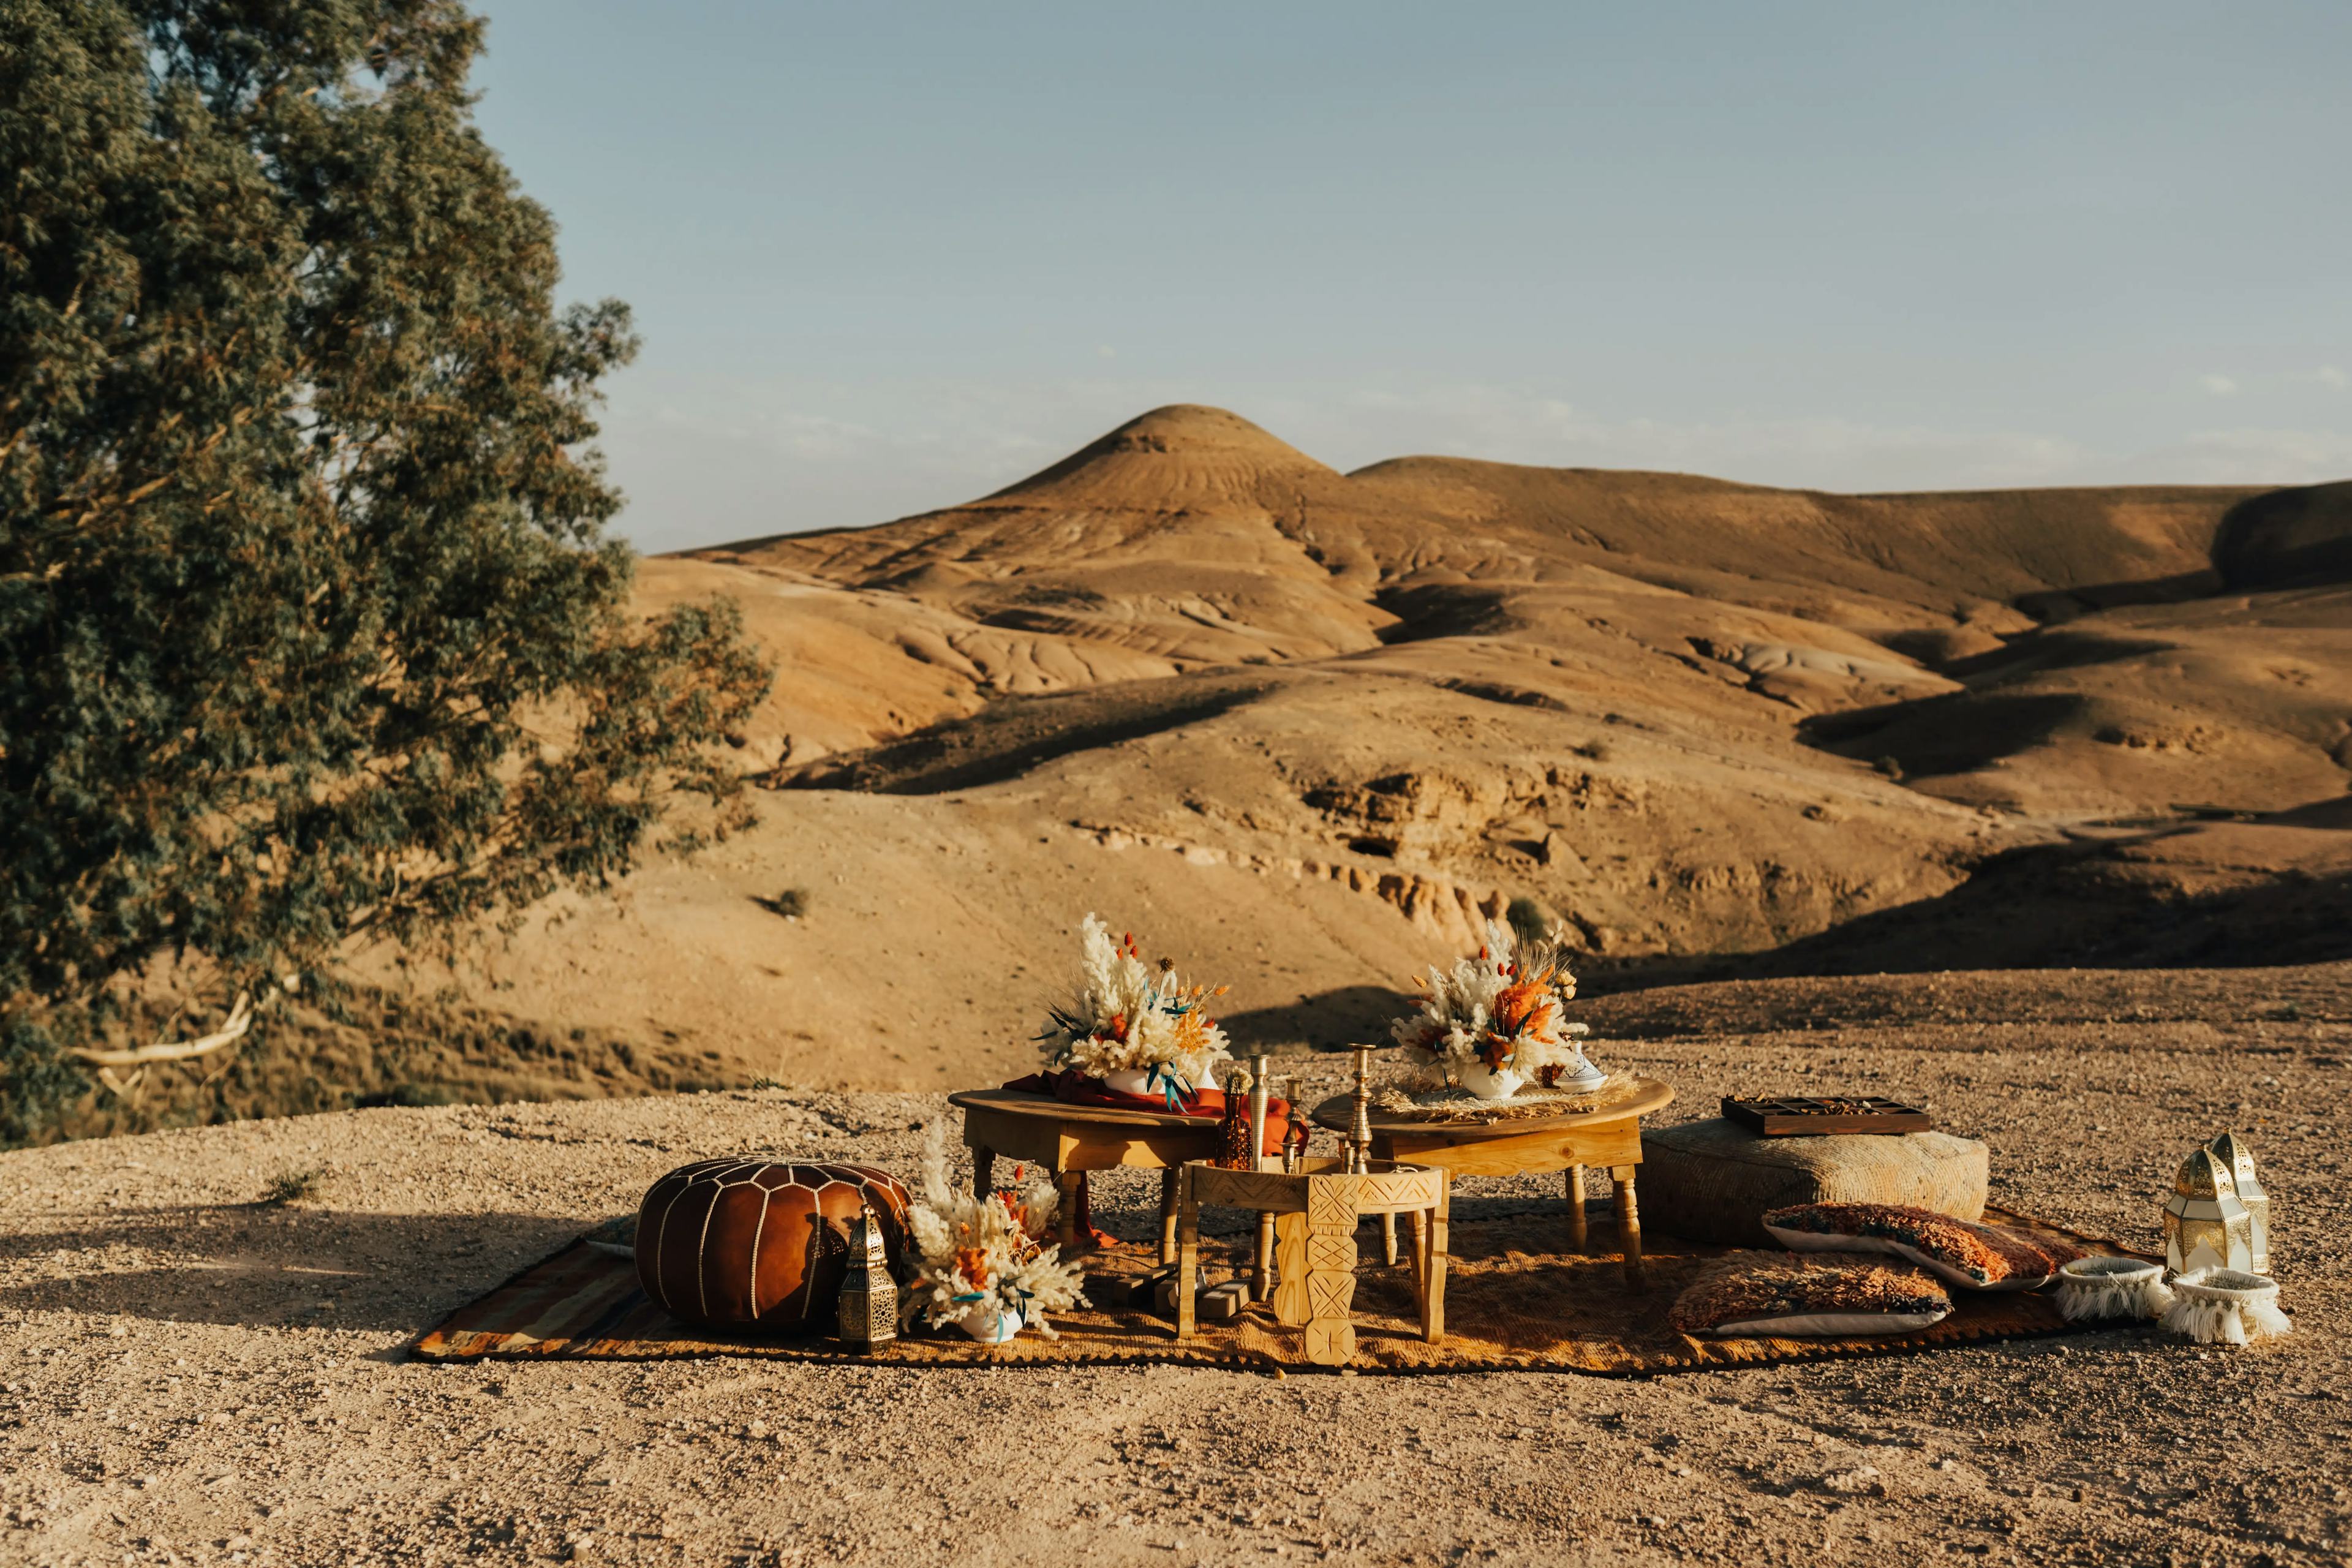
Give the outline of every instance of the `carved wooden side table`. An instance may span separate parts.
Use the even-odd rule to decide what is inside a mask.
[[[1277,1285],[1272,1295],[1276,1317],[1283,1325],[1304,1328],[1307,1357],[1317,1364],[1342,1364],[1353,1357],[1357,1339],[1351,1314],[1357,1258],[1355,1233],[1360,1215],[1409,1214],[1412,1219],[1413,1278],[1423,1338],[1434,1344],[1444,1337],[1443,1303],[1450,1205],[1450,1176],[1444,1169],[1374,1160],[1362,1171],[1349,1171],[1344,1159],[1307,1156],[1293,1172],[1230,1170],[1205,1163],[1185,1163],[1179,1173],[1177,1216],[1177,1339],[1188,1339],[1195,1331],[1194,1293],[1198,1286],[1199,1211],[1203,1205],[1243,1208],[1275,1216]]]

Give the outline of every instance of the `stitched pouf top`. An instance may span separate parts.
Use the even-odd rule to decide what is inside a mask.
[[[862,1206],[871,1205],[895,1271],[907,1255],[910,1196],[897,1178],[871,1166],[827,1163],[795,1163],[753,1156],[699,1162],[671,1172],[652,1184],[641,1206],[635,1243],[639,1282],[649,1298],[686,1322],[790,1334],[826,1331],[835,1324],[838,1292],[849,1271],[848,1243]]]

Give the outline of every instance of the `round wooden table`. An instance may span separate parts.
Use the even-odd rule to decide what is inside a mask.
[[[1584,1170],[1589,1166],[1606,1168],[1612,1178],[1619,1245],[1627,1282],[1638,1289],[1643,1280],[1635,1174],[1642,1157],[1639,1118],[1665,1107],[1673,1100],[1673,1089],[1660,1080],[1637,1077],[1620,1089],[1612,1085],[1610,1103],[1596,1110],[1548,1116],[1515,1116],[1486,1121],[1438,1121],[1375,1111],[1369,1118],[1373,1154],[1380,1159],[1446,1169],[1455,1174],[1522,1174],[1565,1171],[1569,1204],[1568,1239],[1571,1249],[1582,1253],[1588,1243],[1584,1201]],[[1311,1113],[1316,1123],[1346,1134],[1353,1125],[1354,1099],[1345,1094],[1325,1100]],[[1384,1260],[1397,1262],[1393,1217],[1383,1216]]]
[[[1221,1148],[1220,1120],[1119,1108],[1079,1105],[1032,1092],[999,1089],[958,1092],[948,1099],[964,1112],[963,1141],[974,1155],[974,1193],[983,1196],[992,1190],[994,1160],[1000,1155],[1039,1164],[1055,1173],[1060,1195],[1055,1233],[1066,1250],[1075,1245],[1085,1218],[1085,1173],[1091,1170],[1131,1167],[1161,1170],[1160,1262],[1176,1259],[1177,1171],[1186,1161],[1213,1159]]]

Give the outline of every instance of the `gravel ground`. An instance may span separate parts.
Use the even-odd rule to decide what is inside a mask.
[[[46,1563],[617,1561],[639,1563],[1696,1562],[2337,1563],[2352,1547],[2352,1378],[2347,1375],[2346,1086],[2352,1076],[2352,965],[2314,969],[2080,977],[2077,1006],[2051,1005],[2067,977],[2033,976],[2028,1022],[2011,1016],[1999,974],[1874,980],[1867,1024],[1840,1023],[1841,982],[1678,988],[1650,1012],[1615,997],[1606,1063],[1666,1077],[1683,1096],[1667,1119],[1706,1114],[1719,1093],[1837,1086],[1929,1098],[1943,1125],[1992,1142],[1996,1203],[2147,1244],[2171,1166],[2225,1125],[2250,1131],[2275,1200],[2277,1268],[2298,1327],[2292,1340],[2233,1354],[2137,1330],[1916,1357],[1619,1381],[1554,1373],[1363,1378],[1150,1368],[939,1372],[728,1363],[419,1365],[402,1346],[448,1310],[635,1200],[654,1176],[686,1159],[751,1146],[864,1159],[909,1171],[935,1097],[757,1091],[570,1104],[368,1110],[235,1125],[0,1154],[0,1562]],[[1132,1237],[1149,1231],[1149,1176],[1103,1182],[1098,1216]],[[1510,1200],[1510,1184],[1477,1182],[1462,1204]]]

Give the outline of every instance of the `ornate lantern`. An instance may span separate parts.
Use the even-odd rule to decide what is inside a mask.
[[[2216,1138],[2206,1147],[2230,1172],[2238,1197],[2247,1210],[2252,1220],[2251,1272],[2265,1275],[2271,1273],[2268,1247],[2269,1196],[2257,1179],[2255,1163],[2250,1148],[2241,1135],[2231,1131]]]
[[[2189,1156],[2177,1173],[2174,1193],[2165,1203],[2163,1223],[2168,1267],[2178,1275],[2208,1268],[2248,1271],[2252,1255],[2252,1221],[2244,1205],[2239,1200],[2229,1167],[2209,1150],[2200,1149]]]
[[[852,1348],[869,1348],[896,1340],[898,1316],[898,1289],[889,1270],[883,1232],[870,1206],[863,1206],[850,1238],[850,1268],[838,1296],[838,1338]]]

